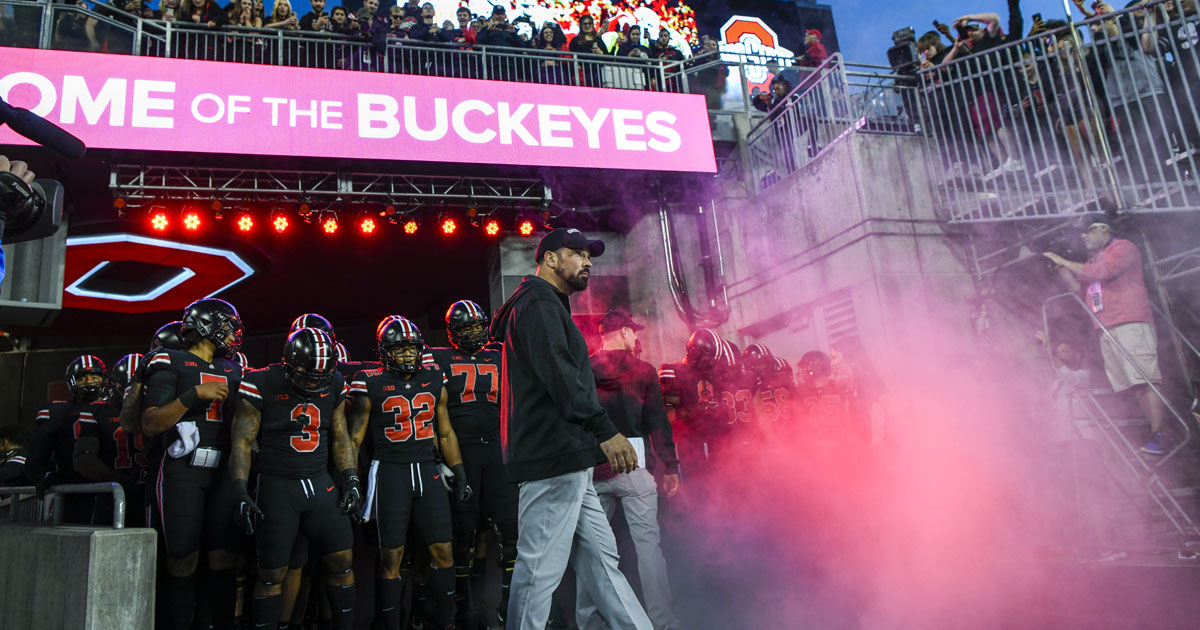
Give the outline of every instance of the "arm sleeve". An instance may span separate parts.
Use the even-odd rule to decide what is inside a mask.
[[[1140,264],[1140,255],[1133,243],[1126,241],[1117,241],[1103,254],[1097,263],[1084,263],[1081,275],[1083,279],[1090,281],[1110,281],[1134,267]]]
[[[661,389],[653,369],[647,366],[641,379],[642,399],[642,424],[651,442],[654,454],[662,461],[668,474],[678,473],[679,464],[673,439],[673,432],[666,411]]]
[[[559,415],[568,422],[580,425],[591,433],[602,443],[619,433],[605,411],[598,403],[594,380],[589,378],[580,361],[590,360],[586,357],[574,357],[570,350],[564,320],[558,306],[546,300],[536,300],[515,316],[517,350],[532,368],[536,378],[547,391]]]
[[[74,439],[78,440],[85,437],[99,438],[99,426],[92,413],[88,411],[81,411],[78,415],[74,423],[73,428]]]
[[[144,387],[145,394],[144,399],[144,408],[157,407],[169,403],[177,397],[178,376],[173,369],[161,369],[149,374]]]
[[[265,405],[264,401],[257,382],[258,378],[249,378],[254,375],[248,375],[239,383],[238,396],[249,403],[252,407],[261,412]]]
[[[348,387],[348,395],[368,395],[368,391],[366,383],[366,377],[363,371],[359,371],[353,378]]]

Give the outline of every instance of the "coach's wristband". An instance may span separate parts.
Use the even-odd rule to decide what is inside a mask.
[[[190,408],[199,402],[198,394],[195,387],[191,387],[177,398],[185,408]]]

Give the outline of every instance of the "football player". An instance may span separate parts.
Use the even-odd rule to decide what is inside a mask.
[[[720,393],[715,383],[719,360],[723,362],[726,350],[723,340],[712,329],[699,329],[692,334],[687,343],[684,361],[664,364],[659,369],[659,378],[665,403],[672,418],[672,426],[682,466],[702,464],[708,460],[715,446],[715,440],[733,420],[733,409],[723,403]]]
[[[133,353],[123,356],[113,367],[108,376],[105,397],[92,403],[79,413],[74,429],[75,438],[73,454],[73,466],[86,480],[102,482],[121,482],[126,495],[126,527],[147,527],[144,496],[145,482],[144,476],[149,463],[141,433],[127,431],[119,424],[123,399],[134,373],[141,369],[142,354]],[[92,520],[93,524],[111,524],[112,512],[112,496],[107,494],[96,496],[96,506]]]
[[[183,341],[180,332],[181,321],[174,321],[166,324],[157,329],[152,339],[148,353],[144,357],[140,365],[140,369],[133,374],[127,387],[128,391],[124,392],[120,420],[121,427],[127,432],[141,432],[141,420],[145,363],[144,359],[161,349],[182,350]]]
[[[23,427],[15,425],[0,427],[0,485],[7,485],[16,486],[27,485],[33,482],[26,476],[26,446],[30,440],[30,432]]]
[[[401,588],[399,574],[409,521],[413,520],[429,549],[431,560],[431,581],[437,605],[436,622],[439,628],[452,628],[456,612],[450,505],[436,460],[438,448],[454,476],[453,487],[458,502],[467,499],[471,491],[454,430],[449,420],[446,380],[440,369],[423,364],[424,341],[418,328],[406,318],[389,315],[377,328],[378,352],[384,367],[358,372],[350,386],[351,400],[350,427],[356,445],[361,445],[368,435],[373,455],[365,514],[376,521],[381,548],[377,572],[376,604],[385,629],[396,630],[400,627]]]
[[[351,630],[353,624],[354,578],[352,567],[352,535],[348,515],[356,513],[362,498],[356,470],[354,448],[347,431],[344,404],[348,391],[344,378],[337,372],[335,348],[328,334],[317,328],[301,328],[288,335],[282,361],[246,375],[239,385],[239,399],[233,425],[233,450],[230,469],[237,496],[234,519],[250,535],[257,524],[258,569],[251,614],[256,628],[277,628],[283,605],[281,586],[299,533],[318,548],[325,571],[325,589],[333,614],[333,627],[337,630]],[[248,490],[250,458],[257,440],[259,448],[255,497]],[[340,500],[327,469],[330,452],[343,480]]]
[[[472,558],[477,528],[483,515],[492,523],[499,546],[499,562],[502,573],[500,602],[497,611],[499,626],[504,627],[513,569],[516,557],[518,499],[515,485],[505,481],[502,446],[500,442],[499,375],[501,352],[499,346],[487,344],[488,315],[476,302],[461,300],[451,305],[444,316],[451,348],[432,348],[432,356],[446,378],[449,418],[458,442],[469,484],[474,491],[470,499],[453,505],[454,551],[457,600],[461,626],[466,626],[471,610],[470,602],[483,602],[482,593],[470,594],[472,561],[482,562],[483,558]],[[482,574],[482,565],[473,568],[475,573]]]
[[[239,349],[244,329],[236,308],[224,300],[207,298],[191,303],[184,311],[180,329],[184,350],[160,349],[147,359],[142,430],[147,437],[157,437],[164,452],[159,464],[155,488],[158,517],[168,556],[159,609],[163,612],[163,627],[189,628],[196,605],[195,575],[201,548],[207,552],[207,583],[201,590],[210,600],[216,627],[229,627],[233,622],[235,595],[234,567],[236,550],[241,546],[241,535],[230,516],[234,503],[233,485],[228,469],[233,402],[229,392],[236,392],[242,376],[242,368],[231,359]]]
[[[798,364],[798,382],[796,388],[796,398],[807,444],[816,455],[833,455],[842,453],[850,440],[852,429],[849,422],[849,393],[844,382],[832,380],[832,362],[829,356],[822,352],[813,350],[804,354]]]
[[[96,356],[83,355],[72,360],[66,371],[66,381],[71,394],[71,401],[50,401],[38,411],[33,442],[29,450],[27,474],[41,488],[58,483],[79,483],[85,480],[74,468],[72,457],[75,439],[75,423],[80,412],[102,397],[107,372],[104,363]],[[87,523],[90,519],[95,496],[70,494],[63,497],[64,520],[70,523]]]
[[[769,433],[773,424],[790,413],[790,402],[793,390],[793,384],[790,366],[772,354],[770,350],[761,344],[756,343],[748,346],[744,352],[739,366],[742,371],[744,381],[750,385],[753,396],[755,417],[763,419],[762,430]]]

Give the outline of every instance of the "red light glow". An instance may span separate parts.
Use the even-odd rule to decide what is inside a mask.
[[[247,214],[239,216],[237,223],[238,229],[243,232],[248,232],[252,230],[254,223],[253,218]]]
[[[288,229],[289,225],[289,221],[287,217],[280,215],[273,218],[273,226],[274,230],[278,233],[282,233]]]
[[[416,233],[418,229],[418,223],[414,220],[409,220],[404,223],[403,227],[404,233],[411,235]]]
[[[169,226],[169,221],[165,213],[157,212],[151,216],[151,226],[158,231],[163,231]]]
[[[528,220],[525,220],[520,223],[518,227],[518,232],[523,236],[528,236],[532,235],[535,229],[533,222]]]
[[[360,230],[363,234],[371,234],[375,231],[376,227],[376,223],[373,218],[367,217],[362,220],[359,226]]]
[[[183,222],[185,229],[192,231],[196,230],[200,227],[201,221],[199,214],[194,212],[189,212],[184,215]]]
[[[493,219],[486,222],[484,226],[484,232],[489,236],[495,236],[499,234],[501,230],[500,225],[498,221]]]
[[[447,218],[442,221],[441,227],[442,232],[446,235],[452,235],[457,229],[457,222],[452,218]]]
[[[326,234],[333,234],[337,231],[338,227],[338,223],[337,219],[333,217],[329,217],[322,221],[322,228]]]

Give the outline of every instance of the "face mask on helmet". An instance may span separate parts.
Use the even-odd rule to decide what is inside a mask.
[[[114,366],[108,376],[106,398],[118,403],[124,400],[125,391],[141,367],[144,355],[133,353],[123,356]]]
[[[468,300],[462,300],[453,304],[447,312],[446,317],[447,332],[451,345],[460,351],[472,354],[482,349],[488,340],[488,333],[487,328],[488,318],[485,311],[477,304]]]
[[[689,339],[686,348],[685,362],[690,366],[705,372],[709,371],[713,366],[720,353],[721,341],[714,331],[707,329],[697,330]]]
[[[408,319],[398,316],[388,316],[377,326],[377,349],[380,360],[389,371],[405,375],[414,374],[419,371],[424,342],[419,329]]]
[[[390,344],[381,348],[381,359],[387,369],[400,374],[416,374],[420,368],[423,345],[408,343],[401,343],[397,344]]]
[[[287,379],[292,387],[297,391],[304,394],[317,394],[326,390],[329,386],[336,370],[336,354],[331,340],[325,332],[314,328],[303,328],[292,333],[285,344],[283,362]]]
[[[99,399],[104,393],[106,378],[106,368],[101,360],[88,354],[75,358],[68,367],[66,377],[68,387],[74,399],[79,402],[91,402]]]
[[[192,335],[213,342],[217,356],[231,358],[239,351],[242,342],[243,326],[235,308],[229,303],[215,298],[209,298],[192,303],[186,310],[182,319],[181,331],[186,339]]]

